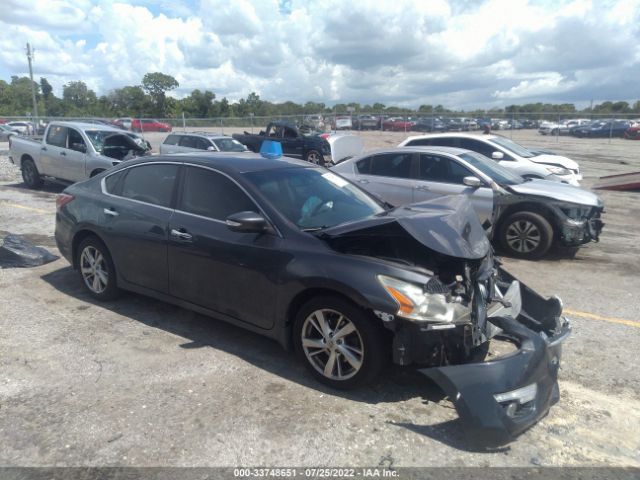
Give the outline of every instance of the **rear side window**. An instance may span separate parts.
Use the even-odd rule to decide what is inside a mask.
[[[114,195],[120,195],[122,190],[122,182],[128,170],[122,170],[105,178],[105,184],[107,193]]]
[[[358,173],[365,174],[369,174],[371,166],[371,157],[367,157],[356,162],[356,168],[358,172]]]
[[[177,135],[171,135],[167,136],[163,143],[166,145],[177,145],[179,140],[179,136]]]
[[[195,146],[194,148],[196,148],[202,150],[206,150],[210,147],[212,146],[210,140],[200,137],[193,137]]]
[[[443,137],[439,138],[434,138],[430,139],[430,143],[429,145],[437,146],[456,147],[458,143],[458,139],[454,137]]]
[[[411,178],[412,153],[391,153],[389,154],[384,154],[373,156],[370,173],[372,175],[401,178]]]
[[[180,138],[179,143],[180,146],[185,147],[192,148],[196,148],[195,137],[189,135],[185,135]]]
[[[181,197],[178,208],[182,211],[214,219],[223,221],[230,215],[244,211],[260,212],[257,207],[238,185],[225,176],[207,169],[195,167],[186,167],[183,184]]]
[[[166,207],[170,207],[178,168],[178,165],[160,164],[152,164],[129,168],[122,182],[120,189],[120,196],[143,202]],[[117,182],[114,187],[118,187]]]
[[[494,151],[498,151],[498,149],[488,144],[474,139],[466,138],[461,138],[460,141],[460,148],[470,150],[481,154],[491,159]]]
[[[46,143],[50,145],[59,147],[66,148],[67,128],[62,126],[56,126],[54,125],[49,128],[46,139]]]

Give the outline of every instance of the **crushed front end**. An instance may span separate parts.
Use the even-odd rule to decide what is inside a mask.
[[[481,263],[465,262],[465,273],[457,276],[456,282],[447,284],[436,276],[425,285],[425,292],[437,283],[450,301],[457,302],[468,309],[468,316],[460,315],[450,321],[413,321],[397,315],[386,319],[385,326],[394,331],[393,350],[395,362],[403,365],[416,364],[420,366],[419,371],[431,379],[444,391],[454,404],[469,438],[487,445],[498,445],[506,443],[541,419],[560,398],[557,380],[563,342],[570,333],[570,324],[562,315],[562,303],[557,297],[545,299],[495,264],[489,255]],[[504,356],[483,361],[491,338],[508,340],[518,349]]]

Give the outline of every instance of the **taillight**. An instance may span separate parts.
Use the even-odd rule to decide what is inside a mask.
[[[57,196],[56,201],[56,207],[57,211],[59,211],[67,204],[75,199],[75,197],[74,196],[69,194],[62,193]]]

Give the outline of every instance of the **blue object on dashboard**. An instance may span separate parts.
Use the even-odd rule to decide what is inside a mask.
[[[260,154],[264,157],[270,159],[275,159],[283,156],[282,146],[279,142],[266,140],[261,143]]]

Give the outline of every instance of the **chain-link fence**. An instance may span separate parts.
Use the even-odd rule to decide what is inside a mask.
[[[135,118],[127,117],[115,119],[89,117],[41,117],[37,120],[29,117],[3,117],[4,124],[22,134],[35,135],[43,133],[47,123],[51,121],[78,121],[101,125],[109,125],[144,134],[148,132],[197,131],[226,134],[244,131],[255,134],[266,131],[268,125],[273,122],[282,122],[299,127],[304,133],[341,131],[358,132],[368,131],[417,133],[490,131],[513,136],[513,132],[520,130],[532,130],[559,141],[561,137],[613,139],[618,138],[637,138],[640,125],[640,114],[621,114],[542,112],[521,112],[505,113],[487,112],[481,116],[461,113],[415,113],[359,112],[349,113],[256,116],[201,118],[191,118],[184,116],[176,118]]]

